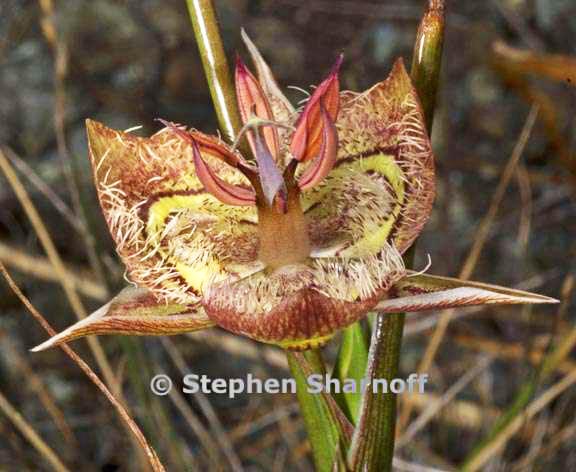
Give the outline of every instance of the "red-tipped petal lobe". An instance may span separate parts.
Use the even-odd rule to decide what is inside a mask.
[[[332,120],[335,122],[338,114],[339,106],[339,84],[338,73],[343,59],[343,55],[340,55],[327,78],[318,86],[308,101],[298,121],[291,143],[291,150],[293,157],[299,161],[304,162],[318,155],[321,146],[322,134],[321,111],[320,106],[321,100]]]
[[[336,126],[322,102],[320,105],[322,122],[322,138],[320,151],[314,162],[308,167],[299,180],[298,184],[301,190],[306,190],[315,186],[326,177],[336,162],[338,146],[338,136]]]
[[[226,204],[239,206],[254,205],[256,200],[254,191],[236,186],[228,183],[218,177],[206,163],[202,157],[199,147],[193,139],[192,144],[194,162],[197,176],[204,186],[206,190],[222,202]]]
[[[259,118],[267,120],[274,120],[271,106],[260,84],[248,69],[238,55],[236,64],[235,79],[237,96],[240,113],[244,124],[246,124],[254,115]],[[279,143],[277,130],[271,126],[265,128],[263,132],[266,143],[275,160],[279,155]],[[248,139],[251,147],[254,153],[256,152],[254,138],[248,134]]]

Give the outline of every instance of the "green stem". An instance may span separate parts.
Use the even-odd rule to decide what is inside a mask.
[[[420,99],[426,121],[427,131],[431,132],[441,64],[444,26],[444,2],[440,0],[430,0],[427,10],[420,24],[413,54],[411,77]],[[394,393],[389,392],[379,397],[370,421],[370,428],[380,432],[370,436],[371,440],[365,447],[370,448],[365,465],[378,464],[379,470],[391,470],[394,450],[396,426],[396,409],[397,399]],[[398,376],[400,356],[405,318],[405,313],[377,315],[375,327],[375,336],[374,340],[377,344],[374,354],[378,358],[374,367],[374,377],[386,379],[389,383]],[[415,243],[404,256],[406,267],[412,267]],[[377,470],[372,467],[364,470]]]
[[[396,426],[396,394],[390,391],[380,394],[374,394],[369,391],[364,393],[362,409],[368,413],[360,416],[359,422],[356,428],[360,435],[355,435],[348,456],[348,462],[353,472],[375,471],[392,471]],[[373,334],[369,353],[367,379],[386,379],[389,385],[398,374],[405,313],[377,315],[373,328]]]
[[[346,454],[350,447],[354,432],[354,427],[340,407],[331,393],[327,391],[315,391],[316,386],[310,382],[312,374],[323,378],[328,374],[319,350],[312,350],[302,353],[286,352],[292,375],[296,381],[298,399],[310,441],[317,472],[330,472],[346,469]]]
[[[230,141],[234,141],[235,137],[241,126],[241,121],[237,105],[235,91],[224,49],[214,8],[211,0],[187,0],[188,7],[196,39],[210,91],[214,107],[216,111],[220,127]]]
[[[379,339],[379,343],[381,350],[380,355],[381,363],[374,378],[385,378],[390,383],[393,379],[398,377],[405,316],[404,312],[399,314],[379,315],[376,321],[375,330],[382,333]],[[391,470],[394,448],[396,424],[396,394],[388,390],[384,395],[384,402],[385,406],[382,411],[383,432],[382,439],[384,446],[379,452],[379,444],[374,445],[377,452],[386,458],[381,462],[389,464]]]
[[[431,133],[441,66],[445,18],[443,0],[430,0],[428,8],[420,24],[418,31],[413,54],[411,78],[421,101],[428,133]]]

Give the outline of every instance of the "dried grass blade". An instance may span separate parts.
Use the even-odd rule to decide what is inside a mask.
[[[107,398],[116,410],[127,427],[134,435],[136,440],[146,455],[153,472],[166,472],[153,448],[149,445],[145,437],[124,406],[112,393],[88,365],[70,348],[65,344],[59,346],[80,368]],[[31,303],[18,287],[4,266],[0,261],[0,271],[10,287],[32,315],[50,336],[54,336],[56,332],[37,309]]]

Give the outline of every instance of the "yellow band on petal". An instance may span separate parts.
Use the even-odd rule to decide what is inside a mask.
[[[404,172],[393,155],[375,151],[375,152],[348,162],[343,162],[329,174],[324,183],[313,191],[304,194],[304,207],[308,217],[313,219],[343,219],[343,224],[338,227],[334,237],[340,239],[344,247],[337,255],[343,257],[359,257],[377,253],[385,246],[396,221],[400,217],[405,198]]]
[[[325,336],[321,336],[309,339],[303,340],[285,340],[276,344],[284,349],[294,350],[298,351],[299,350],[316,349],[321,347],[325,345],[334,335],[332,334]]]
[[[152,251],[155,249],[168,264],[173,265],[176,271],[194,291],[202,293],[209,284],[225,280],[230,274],[226,267],[226,262],[234,262],[220,259],[224,244],[231,245],[230,241],[253,227],[248,227],[236,218],[243,213],[237,207],[231,212],[226,211],[227,206],[221,206],[210,194],[200,193],[193,195],[177,195],[160,197],[148,208],[147,231],[147,241]],[[249,220],[253,210],[247,207],[244,213]]]

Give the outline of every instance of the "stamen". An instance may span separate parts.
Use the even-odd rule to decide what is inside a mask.
[[[424,274],[428,271],[432,264],[431,258],[430,254],[427,254],[427,263],[425,267],[421,270],[417,272],[408,274],[406,277],[412,277],[419,276]]]
[[[291,85],[287,86],[288,89],[292,89],[302,93],[306,96],[305,97],[304,101],[306,101],[310,98],[311,94],[306,90],[300,87]]]
[[[233,144],[232,149],[236,150],[242,138],[249,130],[254,129],[260,127],[273,126],[287,129],[291,131],[295,131],[297,129],[293,126],[289,125],[272,120],[263,119],[253,115],[243,126],[240,130]]]
[[[242,188],[226,182],[218,177],[213,171],[204,161],[201,154],[198,146],[194,140],[192,145],[194,162],[196,170],[196,174],[207,191],[226,204],[239,206],[254,205],[256,201],[255,192],[252,190]]]
[[[339,108],[339,89],[338,72],[343,59],[343,55],[340,55],[331,72],[327,78],[317,87],[304,108],[298,120],[296,130],[293,136],[290,148],[294,158],[301,162],[305,162],[318,154],[321,144],[322,127],[318,124],[321,118],[320,103],[322,99],[332,121],[336,121]]]
[[[201,151],[220,159],[229,165],[238,169],[245,174],[251,170],[248,164],[239,153],[235,152],[235,149],[230,150],[225,146],[215,142],[205,135],[198,132],[187,132],[185,126],[175,124],[159,118],[154,119],[161,123],[169,130],[191,145],[193,141],[200,147]]]
[[[206,163],[202,157],[201,150],[195,139],[186,131],[175,126],[174,124],[161,119],[157,119],[162,123],[171,131],[178,135],[192,146],[193,156],[196,174],[206,191],[210,193],[223,203],[231,205],[240,206],[254,205],[256,201],[256,196],[254,190],[250,189],[246,189],[229,183],[219,178],[216,174]],[[239,165],[243,164],[239,161]]]
[[[306,170],[301,177],[298,183],[301,190],[306,190],[315,186],[325,178],[332,169],[336,161],[338,146],[338,136],[336,127],[329,114],[324,106],[323,100],[321,100],[320,107],[322,122],[322,138],[320,151],[314,162]]]
[[[249,122],[254,115],[259,118],[266,120],[271,120],[274,118],[270,104],[260,84],[247,68],[239,56],[237,55],[235,77],[236,89],[239,108],[242,119],[245,124]],[[275,128],[268,128],[263,133],[267,145],[274,158],[278,158],[280,146],[277,132]],[[254,139],[248,134],[248,139],[253,152],[256,152]]]

